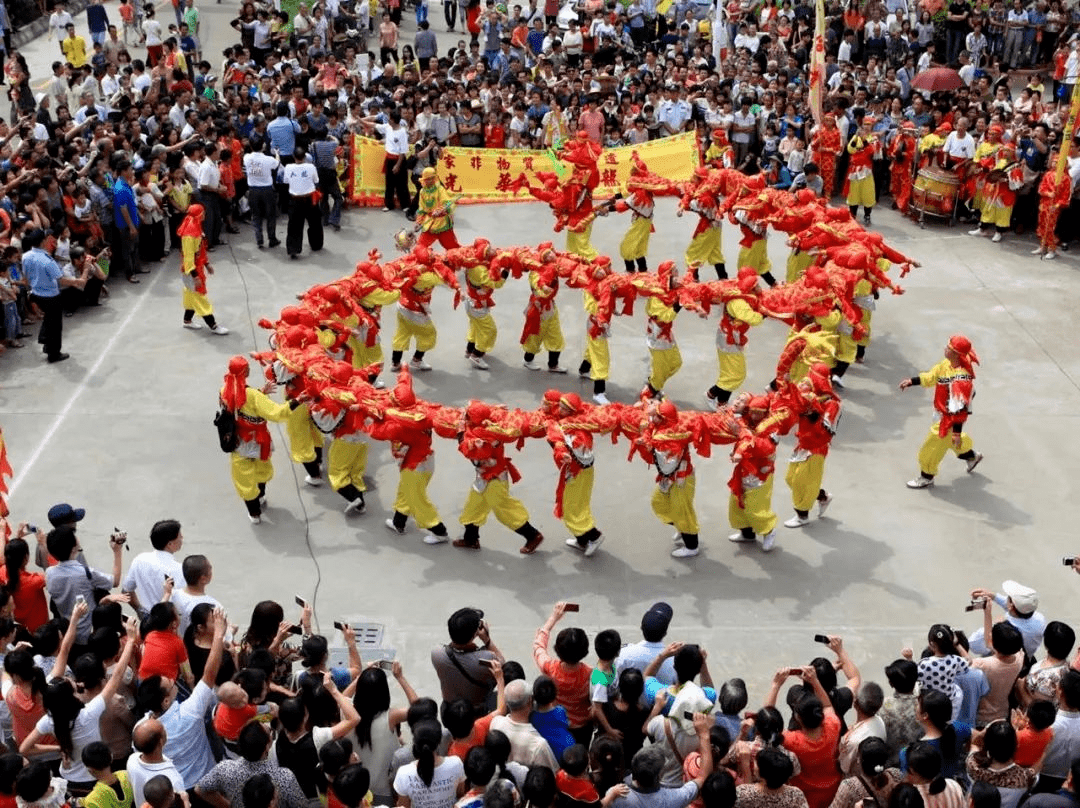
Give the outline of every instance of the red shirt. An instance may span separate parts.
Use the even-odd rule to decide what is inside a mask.
[[[561,770],[556,773],[556,783],[558,791],[574,800],[584,803],[599,803],[599,795],[595,786],[591,781],[584,777],[575,777],[568,775],[565,771]]]
[[[468,751],[475,747],[484,745],[494,714],[493,712],[478,719],[474,723],[472,731],[467,738],[452,740],[448,748],[447,755],[457,757],[463,760]]]
[[[485,127],[484,133],[485,137],[484,142],[486,148],[505,148],[505,128],[500,124],[490,124]]]
[[[150,631],[144,641],[142,658],[138,673],[140,681],[155,674],[175,680],[178,676],[180,665],[188,660],[187,652],[183,642],[174,632],[164,631]]]
[[[20,571],[19,588],[11,595],[14,602],[14,616],[16,621],[26,627],[31,633],[50,619],[47,601],[45,594],[45,580],[44,575],[25,570]],[[0,566],[0,584],[8,584],[6,567]]]
[[[214,714],[213,725],[218,734],[227,741],[234,742],[238,739],[241,731],[248,722],[256,717],[258,709],[255,705],[249,704],[239,708],[234,708],[223,704],[219,704]]]

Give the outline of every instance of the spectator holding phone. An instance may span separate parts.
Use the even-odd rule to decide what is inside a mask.
[[[556,660],[549,655],[550,632],[566,612],[578,612],[578,605],[561,601],[555,604],[546,622],[537,630],[533,644],[533,657],[540,671],[551,678],[555,685],[558,704],[565,709],[570,730],[577,742],[585,744],[591,739],[593,728],[591,717],[592,708],[590,690],[592,668],[581,661],[589,652],[588,637],[581,628],[564,628],[556,637],[555,646]]]
[[[457,609],[448,619],[449,643],[435,647],[431,653],[431,659],[440,683],[443,702],[447,703],[459,698],[465,699],[477,710],[490,710],[494,705],[495,678],[483,661],[496,659],[501,663],[506,662],[501,652],[492,642],[488,625],[484,619],[484,611],[470,607]]]
[[[110,538],[110,544],[113,554],[113,566],[111,575],[89,567],[77,560],[76,555],[82,550],[73,525],[65,524],[49,532],[46,542],[49,553],[58,563],[46,571],[46,586],[55,608],[62,614],[71,614],[79,598],[83,603],[96,605],[95,589],[109,590],[119,585],[121,576],[122,558],[126,537],[123,533],[114,533]],[[92,626],[89,607],[79,619],[76,636],[76,652],[73,657],[80,655],[89,638]]]
[[[165,580],[182,581],[183,569],[174,556],[183,546],[183,537],[180,523],[172,518],[155,522],[150,532],[150,542],[153,549],[135,556],[130,565],[121,585],[122,592],[129,595],[131,605],[142,618],[146,617],[151,607],[162,600],[165,590]],[[186,624],[181,627],[181,632],[186,628]]]

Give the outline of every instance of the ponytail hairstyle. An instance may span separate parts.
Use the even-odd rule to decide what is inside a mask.
[[[909,783],[900,783],[891,791],[888,803],[888,808],[924,808],[924,801],[920,792],[915,786]],[[991,808],[988,806],[980,805],[976,802],[976,808]],[[995,794],[999,794],[996,788],[991,786]]]
[[[784,736],[783,732],[784,722],[781,713],[774,707],[764,707],[755,714],[753,720],[756,737],[761,739],[763,745],[779,747],[783,744]]]
[[[509,771],[506,765],[511,753],[511,744],[504,732],[490,728],[483,745],[492,756],[496,764],[498,779],[505,779],[515,782],[513,776]]]
[[[435,759],[436,752],[442,740],[442,731],[440,725],[435,721],[421,721],[413,730],[413,743],[412,750],[417,762],[417,773],[425,786],[430,788],[434,777]]]
[[[930,629],[928,635],[928,643],[939,653],[943,655],[957,655],[957,651],[954,639],[953,631],[947,624],[934,624]]]
[[[615,782],[621,782],[621,776],[624,768],[623,757],[623,747],[621,743],[609,735],[603,735],[596,738],[589,748],[590,767],[597,776],[597,780],[602,783]]]
[[[858,746],[859,763],[862,772],[876,787],[880,788],[884,785],[886,779],[884,775],[888,759],[888,750],[884,741],[877,737],[867,737]]]
[[[14,538],[9,540],[4,549],[4,562],[6,569],[7,582],[5,587],[9,593],[14,593],[19,589],[21,572],[26,562],[29,558],[29,549],[26,540]]]
[[[929,782],[929,794],[934,795],[942,793],[946,786],[943,770],[944,761],[941,753],[935,746],[923,741],[916,741],[907,747],[907,765],[909,770],[921,778]]]
[[[69,757],[73,754],[73,745],[72,732],[75,721],[85,705],[76,697],[74,688],[69,680],[63,679],[48,685],[44,693],[43,703],[46,710],[53,720],[54,728],[54,734],[62,751]]]
[[[17,649],[7,654],[4,658],[4,669],[11,677],[16,677],[23,682],[31,683],[32,698],[36,701],[42,697],[46,689],[46,680],[45,673],[34,664],[33,656],[24,649]]]
[[[948,696],[940,691],[932,690],[921,690],[919,697],[919,708],[926,716],[928,720],[941,734],[940,749],[944,762],[953,762],[957,756],[957,741],[955,729],[951,724],[952,712],[952,703]]]

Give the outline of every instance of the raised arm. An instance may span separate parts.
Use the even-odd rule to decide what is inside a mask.
[[[837,656],[838,661],[847,681],[846,683],[853,693],[857,691],[861,681],[860,673],[857,667],[850,657],[843,645],[841,636],[830,635],[829,638],[828,646]]]
[[[139,643],[138,621],[134,620],[129,620],[125,627],[127,635],[127,640],[118,662],[113,672],[103,688],[101,694],[106,704],[115,696],[122,681],[125,673],[131,662],[135,650]]]
[[[341,716],[341,720],[331,728],[333,740],[338,740],[349,734],[360,723],[360,716],[351,699],[342,694],[337,688],[330,671],[325,671],[323,678],[324,688],[332,695],[338,705]]]
[[[89,605],[84,601],[79,601],[75,605],[52,669],[49,675],[49,679],[62,678],[66,673],[68,657],[76,639],[79,621],[84,616],[89,613]]]
[[[224,610],[220,607],[216,607],[212,612],[213,629],[213,636],[211,648],[203,671],[202,682],[212,689],[215,687],[216,679],[222,663],[224,652],[224,639],[227,627]]]

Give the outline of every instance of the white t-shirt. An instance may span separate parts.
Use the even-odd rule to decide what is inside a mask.
[[[462,761],[456,756],[445,757],[435,768],[431,786],[426,786],[417,773],[417,762],[412,762],[402,766],[398,771],[393,782],[393,787],[396,794],[409,798],[413,808],[452,808],[455,802],[457,785],[464,779],[464,770]]]
[[[183,582],[182,567],[173,554],[162,550],[152,550],[137,555],[132,561],[127,573],[122,581],[121,587],[123,591],[134,591],[144,609],[148,610],[162,599],[164,591],[164,580],[167,575],[173,579],[177,587]]]
[[[974,138],[968,132],[962,137],[955,131],[950,133],[947,137],[943,148],[946,154],[957,159],[972,159],[975,154],[976,146]]]
[[[385,147],[388,155],[393,156],[403,155],[408,153],[408,130],[403,126],[395,128],[390,124],[376,124],[374,129],[384,136]]]
[[[284,180],[288,184],[290,196],[303,196],[313,194],[317,187],[318,177],[316,168],[312,163],[293,163],[284,168]]]
[[[184,589],[174,590],[171,601],[179,613],[180,623],[178,629],[179,636],[183,637],[191,621],[191,615],[195,607],[204,603],[210,604],[215,608],[220,607],[221,603],[211,596],[205,594],[201,595],[190,595]]]
[[[76,717],[71,731],[72,745],[72,754],[67,758],[68,764],[61,763],[60,774],[67,782],[79,783],[92,782],[94,778],[82,763],[81,756],[83,748],[93,742],[102,740],[98,723],[106,708],[104,698],[99,694],[86,704]],[[43,734],[54,735],[55,727],[52,717],[47,714],[36,723],[36,730]]]
[[[129,756],[127,763],[127,774],[133,791],[134,803],[141,805],[145,803],[144,789],[147,782],[155,776],[164,775],[169,779],[177,793],[185,791],[183,781],[173,762],[167,757],[160,763],[146,763],[141,760],[141,754],[137,751]]]
[[[153,46],[158,46],[162,45],[162,40],[161,36],[162,30],[161,23],[154,19],[150,20],[144,20],[143,25],[143,29],[145,36],[145,43],[148,47]]]
[[[274,183],[274,173],[279,166],[279,162],[276,158],[257,152],[253,152],[244,156],[243,164],[248,181],[250,187],[271,187]],[[174,593],[174,602],[176,598]]]

